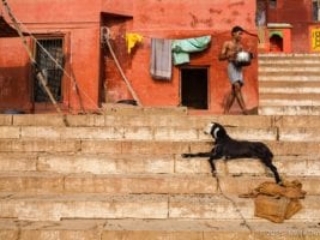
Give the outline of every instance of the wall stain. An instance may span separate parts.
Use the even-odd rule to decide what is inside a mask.
[[[239,12],[240,11],[235,10],[233,11],[232,12],[232,16],[238,16],[242,14]]]
[[[212,27],[213,25],[213,19],[211,18],[199,18],[195,15],[191,13],[188,14],[190,15],[192,19],[190,23],[191,26],[194,27],[198,27],[200,25],[204,25],[208,27]]]
[[[222,12],[222,10],[221,9],[217,9],[209,8],[209,13],[214,14],[221,14]]]
[[[237,2],[231,3],[230,2],[229,7],[235,7],[244,6],[245,5],[244,1],[239,1]]]

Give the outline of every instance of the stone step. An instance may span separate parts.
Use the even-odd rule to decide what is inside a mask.
[[[56,144],[69,142],[68,143],[75,147],[81,145],[82,141],[99,141],[103,140],[124,141],[132,140],[135,141],[140,140],[176,142],[201,141],[212,140],[212,136],[204,134],[203,130],[205,126],[205,123],[201,128],[173,127],[87,127],[70,127],[32,126],[21,127],[9,126],[0,126],[0,151],[10,151],[14,151],[16,146],[21,145],[27,145],[27,141],[36,143],[42,141],[42,144],[56,140]],[[320,141],[318,135],[318,131],[308,124],[302,127],[293,124],[288,127],[277,126],[271,127],[271,122],[269,127],[260,127],[238,126],[236,127],[225,125],[226,130],[231,137],[237,139],[267,141],[265,140],[274,141],[278,140],[293,141]],[[303,134],[309,138],[302,138],[298,136],[291,138],[289,137]],[[296,133],[292,134],[293,130]]]
[[[126,174],[114,174],[104,175],[82,174],[69,174],[69,175],[46,173],[6,173],[0,175],[0,192],[23,193],[30,194],[45,193],[50,194],[54,193],[59,194],[68,194],[75,193],[79,194],[88,193],[97,193],[114,195],[121,194],[215,194],[219,192],[216,179],[209,174]],[[226,173],[226,171],[221,170],[221,163],[217,168],[218,176],[220,185],[225,193],[238,194],[251,191],[259,184],[266,181],[274,182],[274,179],[269,170],[267,177],[265,168],[261,166],[257,169],[260,171],[248,174],[239,172],[239,168],[244,168],[244,163],[234,167],[235,172]],[[320,190],[318,187],[320,182],[320,176],[311,176],[294,174],[290,176],[290,169],[279,173],[284,180],[299,180],[303,185],[303,189],[312,195],[320,195]],[[247,169],[251,166],[257,166],[259,162],[252,162],[245,168]],[[313,173],[311,169],[299,169],[300,174],[305,170]],[[315,171],[319,171],[319,166]]]
[[[15,218],[19,220],[32,221],[58,221],[71,218],[90,219],[98,218],[103,219],[117,219],[121,218],[146,219],[207,219],[221,221],[242,220],[242,217],[250,221],[265,221],[254,216],[254,200],[241,198],[235,195],[209,194],[194,195],[192,194],[185,195],[147,194],[130,194],[120,195],[98,194],[46,194],[0,193],[0,218]],[[316,195],[307,195],[301,202],[304,208],[291,218],[288,222],[303,221],[311,223],[320,222],[320,197]]]
[[[319,94],[320,92],[320,81],[318,82],[293,82],[279,81],[275,81],[265,82],[263,81],[259,83],[259,92],[264,94],[268,93],[285,94],[298,94]]]
[[[272,116],[277,116],[277,115],[282,117],[283,115],[292,116],[317,116],[317,118],[320,114],[320,106],[259,106],[259,107],[258,111],[259,115]]]
[[[35,153],[44,152],[48,153],[89,154],[102,154],[129,155],[141,155],[145,156],[162,155],[171,155],[189,152],[207,151],[212,149],[212,140],[180,141],[175,142],[169,141],[134,140],[61,140],[34,139],[26,140],[20,140],[14,139],[12,140],[0,140],[0,152],[11,153]],[[320,142],[316,141],[273,141],[263,141],[268,145],[275,155],[289,155],[306,155],[310,156],[315,155],[320,155]]]
[[[292,116],[282,116],[280,121],[278,116],[250,115],[203,115],[199,116],[191,115],[180,116],[176,115],[161,115],[157,116],[153,115],[135,115],[131,116],[111,115],[92,115],[67,115],[66,117],[71,127],[125,127],[178,127],[189,129],[202,129],[210,122],[218,122],[224,125],[238,127],[236,126],[256,127],[289,126],[304,126],[306,121],[309,126],[320,126],[320,118],[309,116],[296,116],[292,122]],[[7,126],[14,127],[41,127],[45,126],[58,127],[64,127],[62,116],[55,114],[49,114],[45,115],[37,114],[23,114],[21,115],[0,115],[0,126],[3,127]],[[9,128],[6,134],[12,134]],[[280,125],[278,124],[285,120],[285,124]]]
[[[304,73],[298,72],[300,73],[294,72],[289,72],[291,71],[285,72],[273,71],[271,72],[259,72],[258,76],[259,80],[259,82],[264,81],[280,81],[297,82],[306,81],[311,82],[311,81],[315,82],[319,82],[320,80],[320,79],[319,75],[315,72],[302,72]]]
[[[175,126],[193,128],[201,127],[205,126],[208,122],[213,121],[223,122],[229,125],[237,125],[244,126],[248,125],[248,119],[252,120],[251,125],[256,126],[266,126],[270,125],[271,117],[253,115],[247,116],[203,115],[199,116],[191,115],[139,115],[139,114],[127,116],[123,115],[97,115],[89,114],[87,115],[66,115],[66,119],[69,125],[68,127],[105,127],[128,126],[135,127],[144,126],[171,127]],[[39,126],[65,127],[62,115],[50,114],[45,115],[41,114],[24,114],[22,115],[0,115],[0,126],[34,126],[41,127]]]
[[[174,175],[185,174],[190,176],[206,174],[210,174],[211,170],[206,158],[182,158],[179,152],[171,155],[140,155],[134,154],[130,155],[94,154],[50,154],[40,155],[26,154],[20,155],[14,154],[0,154],[0,176],[5,177],[7,173],[24,174],[60,174],[64,175],[77,174],[89,174],[89,177],[103,175],[110,175],[115,176],[119,174],[139,175],[154,174],[158,175],[165,174]],[[320,168],[317,164],[320,158],[320,155],[304,155],[300,154],[299,156],[286,156],[276,155],[273,160],[274,164],[278,167],[279,172],[288,176],[320,176]],[[270,172],[258,160],[242,158],[230,161],[216,160],[216,166],[219,174],[226,175],[262,175]]]
[[[200,174],[196,175],[174,174],[114,174],[104,175],[82,174],[71,174],[65,175],[61,174],[35,173],[6,173],[0,175],[0,186],[1,192],[10,192],[31,194],[34,193],[56,193],[65,194],[76,193],[80,194],[87,193],[101,193],[113,195],[122,194],[195,194],[216,193],[216,180],[209,175]]]
[[[173,114],[184,115],[187,113],[187,107],[173,107],[175,106],[169,107],[145,107],[135,106],[128,104],[123,104],[103,103],[101,111],[106,114],[112,113],[110,114],[129,115],[135,115],[139,114],[146,115],[155,115],[170,114],[175,115]]]
[[[303,93],[299,94],[285,93],[261,93],[260,96],[260,105],[263,106],[269,105],[272,106],[282,105],[283,106],[320,106],[320,95],[316,93]]]
[[[279,53],[271,54],[273,53],[268,53],[266,54],[259,54],[258,57],[259,61],[271,61],[269,60],[276,61],[288,61],[286,60],[295,61],[315,61],[319,61],[320,57],[320,54],[309,54],[311,53],[303,54],[296,53],[290,54],[285,54]]]
[[[4,126],[0,126],[0,139],[9,140],[7,139],[26,140],[33,139],[54,140],[54,139],[61,140],[76,139],[84,140],[88,139],[97,140],[103,139],[104,140],[147,140],[170,141],[178,141],[201,140],[211,139],[211,137],[203,133],[203,130],[206,125],[204,124],[201,128],[173,127],[142,127],[144,126],[136,127],[127,126],[119,127],[61,127],[39,126],[41,127],[34,126],[24,127]],[[277,129],[272,127],[266,128],[233,127],[232,127],[231,127],[230,131],[236,136],[244,137],[252,139],[273,140],[275,139]]]
[[[306,73],[306,72],[310,74],[319,72],[320,68],[319,63],[309,64],[298,64],[300,63],[294,64],[288,64],[284,63],[274,62],[273,64],[269,64],[261,65],[259,63],[259,70],[258,68],[259,74],[264,73],[268,74],[272,72],[276,72],[280,74],[286,74],[288,71],[290,74],[294,73],[298,74],[299,73]]]
[[[268,222],[247,222],[251,229],[250,232],[246,226],[241,225],[241,221],[217,221],[208,219],[204,220],[176,219],[157,220],[145,219],[93,219],[89,220],[71,219],[49,222],[42,221],[36,222],[0,219],[0,239],[13,240],[13,239],[26,240],[39,240],[50,239],[61,240],[80,239],[121,240],[125,239],[130,240],[174,239],[207,240],[218,240],[222,239],[229,240],[233,239],[242,240],[254,239],[256,240],[279,239],[283,240],[302,239],[317,239],[320,234],[319,226],[315,223],[306,222],[285,222],[281,224],[276,224]]]
[[[317,58],[267,58],[260,58],[258,59],[259,69],[260,67],[279,66],[285,66],[283,67],[291,66],[295,66],[293,67],[300,66],[313,66],[315,67],[319,65],[320,63],[320,56]]]

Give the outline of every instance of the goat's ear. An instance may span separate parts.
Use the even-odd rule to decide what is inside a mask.
[[[215,124],[213,127],[213,137],[216,139],[225,137],[227,133],[226,132],[226,131],[223,126],[219,124]]]
[[[214,127],[213,131],[212,134],[213,132],[213,137],[216,139],[220,137],[221,137],[219,132],[221,131],[220,127]]]

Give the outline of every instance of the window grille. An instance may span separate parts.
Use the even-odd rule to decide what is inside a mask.
[[[49,38],[47,39],[39,39],[36,45],[35,59],[38,65],[39,69],[43,71],[44,76],[45,76],[47,81],[47,85],[51,91],[56,101],[62,101],[62,93],[61,89],[62,85],[62,79],[63,71],[58,67],[63,65],[63,42],[62,38]],[[40,82],[35,78],[35,88],[34,86],[35,92],[34,96],[35,98],[35,102],[49,102],[50,100],[46,92]]]

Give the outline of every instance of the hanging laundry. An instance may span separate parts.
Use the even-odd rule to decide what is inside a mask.
[[[126,39],[127,49],[128,53],[131,53],[132,48],[138,43],[142,42],[143,40],[143,36],[139,35],[141,34],[133,33],[127,33],[126,35]]]
[[[172,71],[172,52],[171,48],[172,44],[172,41],[167,39],[158,39],[152,38],[151,41],[151,54],[150,69],[150,73],[153,78],[158,79],[164,79],[169,80],[171,79]]]
[[[202,51],[207,48],[211,40],[211,36],[203,36],[201,37],[184,39],[178,40],[174,40],[172,44],[172,47],[174,62],[175,65],[179,65],[190,62],[190,58],[189,54],[194,52],[198,52]]]

